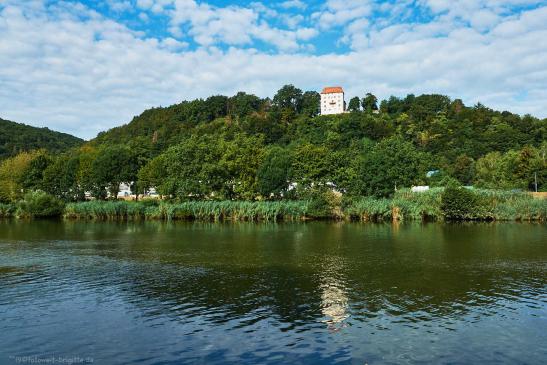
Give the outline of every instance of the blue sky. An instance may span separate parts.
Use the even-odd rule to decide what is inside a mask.
[[[282,84],[291,83],[305,90],[318,90],[327,85],[342,85],[349,97],[372,92],[381,98],[410,93],[440,93],[463,99],[468,105],[479,102],[495,108],[547,118],[547,1],[519,0],[412,0],[392,1],[358,0],[199,1],[195,0],[0,0],[0,117],[71,133],[90,139],[100,131],[125,123],[147,108],[215,94],[231,94],[243,90],[270,97]]]

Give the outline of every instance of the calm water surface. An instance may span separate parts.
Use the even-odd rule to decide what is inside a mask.
[[[94,364],[295,364],[508,363],[547,364],[547,225],[519,224],[435,224],[389,225],[324,223],[294,224],[103,223],[0,221],[0,364],[30,363],[29,359],[92,359]]]

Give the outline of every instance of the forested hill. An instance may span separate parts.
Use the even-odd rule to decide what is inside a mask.
[[[229,125],[235,120],[238,126],[252,122],[255,118],[262,119],[269,116],[265,111],[271,111],[271,99],[262,99],[254,95],[241,92],[232,97],[218,95],[203,99],[198,99],[191,101],[186,101],[167,107],[159,107],[146,110],[141,115],[134,117],[130,123],[102,132],[93,140],[91,144],[111,144],[128,143],[154,145],[154,149],[161,150],[184,139],[184,137],[198,129],[207,128],[207,124],[224,117]],[[271,120],[273,128],[277,122]]]
[[[147,110],[127,124],[99,134],[95,139],[64,154],[22,153],[0,164],[0,185],[12,187],[6,200],[16,200],[23,190],[40,189],[68,201],[83,199],[86,192],[101,200],[109,194],[116,196],[121,182],[131,184],[133,191],[145,192],[153,188],[160,194],[178,200],[214,200],[308,199],[310,195],[334,188],[350,198],[368,196],[389,197],[398,189],[415,185],[445,186],[456,184],[492,189],[547,190],[547,119],[492,110],[484,105],[467,106],[460,100],[441,95],[394,97],[381,101],[368,92],[348,99],[348,114],[319,116],[320,94],[312,91],[305,92],[289,84],[280,89],[271,100],[242,92],[232,97],[216,96]]]
[[[542,120],[530,115],[520,116],[507,111],[495,111],[481,104],[466,107],[460,99],[452,100],[444,95],[409,95],[403,98],[393,97],[380,102],[370,93],[350,99],[348,105],[349,113],[331,116],[319,116],[319,93],[311,91],[304,92],[289,84],[279,90],[273,99],[264,99],[243,92],[231,97],[217,95],[204,99],[187,101],[167,107],[152,108],[133,118],[130,123],[99,134],[91,143],[97,145],[128,144],[148,149],[154,155],[170,146],[182,142],[192,134],[213,134],[240,133],[263,137],[266,144],[287,145],[300,140],[324,144],[329,136],[333,138],[335,134],[344,141],[367,139],[375,142],[397,134],[413,144],[419,149],[434,154],[440,154],[450,162],[463,155],[476,159],[490,152],[504,152],[529,145],[538,146],[547,139],[547,119]]]
[[[20,152],[41,149],[45,149],[52,153],[64,152],[85,142],[81,139],[68,134],[52,131],[46,128],[38,128],[6,120],[0,118],[0,160],[9,157],[17,155]]]

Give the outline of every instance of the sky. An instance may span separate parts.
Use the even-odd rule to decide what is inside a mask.
[[[398,1],[352,0],[278,0],[274,1],[218,0],[0,0],[0,118],[65,132],[87,139],[93,138],[98,132],[127,123],[145,109],[218,94],[231,95],[243,91],[270,98],[283,85],[292,84],[304,90],[320,90],[325,86],[344,86],[347,98],[372,92],[381,99],[409,94],[438,93],[461,99],[469,106],[479,102],[495,109],[547,118],[547,0],[404,0]]]

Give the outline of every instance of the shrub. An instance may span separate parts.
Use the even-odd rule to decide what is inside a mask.
[[[485,219],[493,218],[485,213],[486,201],[472,191],[463,187],[449,186],[444,191],[441,198],[441,210],[446,220],[462,220]]]
[[[6,204],[0,203],[0,218],[5,218],[12,217],[14,214],[16,210],[16,206],[13,204]]]
[[[62,201],[55,197],[42,191],[33,191],[28,193],[24,196],[23,200],[19,202],[16,214],[19,217],[39,218],[52,217],[58,217],[62,215],[64,208],[64,204]]]
[[[339,210],[341,198],[333,192],[329,190],[315,190],[309,193],[309,207],[308,216],[315,218],[340,218],[342,214]]]

